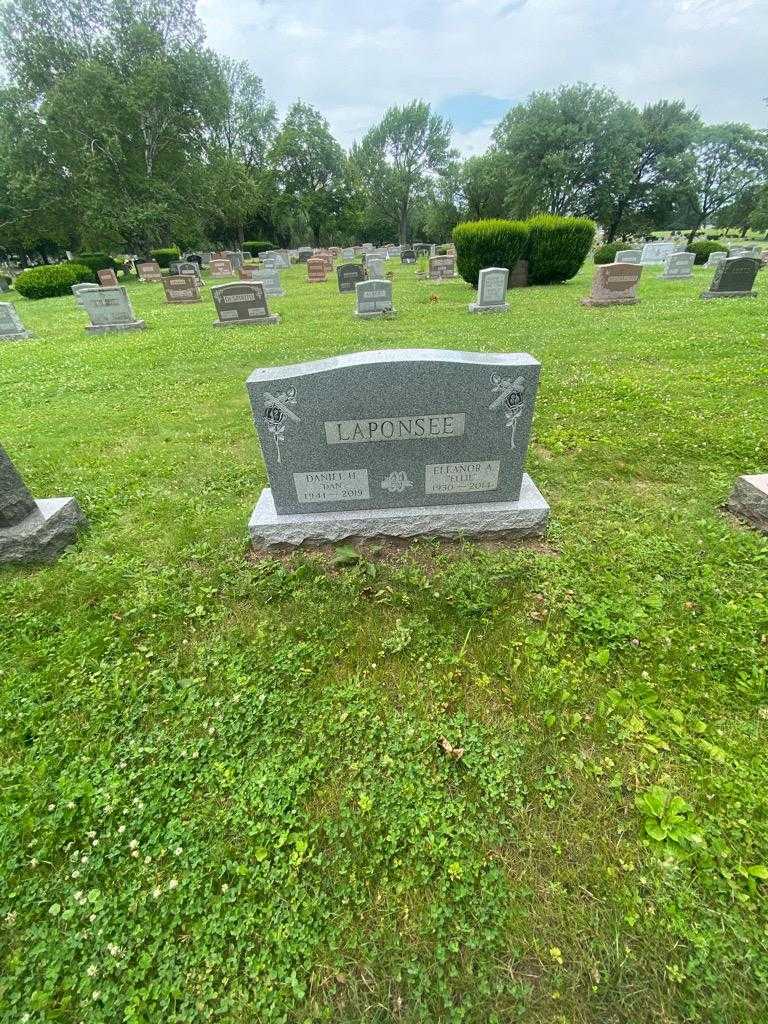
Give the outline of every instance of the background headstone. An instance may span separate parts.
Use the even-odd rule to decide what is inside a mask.
[[[281,297],[285,295],[281,282],[280,271],[275,268],[263,268],[252,268],[253,272],[250,279],[262,284],[266,297]]]
[[[523,259],[519,259],[516,263],[509,275],[507,285],[508,289],[528,286],[528,271],[529,265],[527,260]]]
[[[641,258],[640,262],[642,266],[663,263],[667,256],[675,251],[675,242],[654,242],[644,244],[641,253]]]
[[[297,251],[298,253],[298,262],[302,263],[306,263],[312,256],[312,249],[308,247],[299,247]]]
[[[142,329],[146,326],[144,320],[137,320],[132,309],[125,287],[119,286],[111,288],[100,288],[96,290],[81,291],[79,295],[80,303],[89,315],[91,324],[85,328],[88,333],[104,333],[113,331],[134,330]]]
[[[0,302],[0,342],[18,340],[24,340],[32,337],[31,332],[25,329],[17,312],[12,302]]]
[[[727,258],[728,254],[723,251],[713,251],[709,256],[705,266],[707,268],[711,268],[716,267]]]
[[[119,286],[117,277],[114,269],[109,268],[107,269],[101,269],[97,271],[97,275],[100,285],[104,287],[115,287]]]
[[[726,504],[727,509],[750,525],[768,535],[768,474],[739,476]]]
[[[641,250],[635,249],[617,251],[614,259],[614,263],[630,263],[639,264],[641,261]]]
[[[389,280],[375,279],[360,281],[355,285],[356,299],[356,315],[362,319],[393,314],[395,311],[392,304],[392,284]]]
[[[79,530],[87,523],[75,499],[71,497],[35,500],[4,448],[0,445],[0,563],[49,563],[55,560],[65,547],[74,541]]]
[[[308,283],[323,283],[326,279],[326,264],[324,260],[312,257],[306,261],[308,274]]]
[[[639,281],[642,271],[642,266],[635,264],[623,264],[616,263],[597,266],[594,272],[590,296],[582,300],[582,305],[589,306],[605,306],[617,304],[624,305],[637,303],[635,289]]]
[[[163,279],[166,300],[168,304],[188,304],[201,302],[201,298],[198,288],[198,280],[196,275],[177,275]]]
[[[501,311],[509,310],[506,301],[506,296],[509,273],[507,268],[490,267],[482,269],[479,273],[477,297],[476,302],[469,304],[469,310],[475,313]]]
[[[214,286],[211,290],[219,319],[215,322],[215,326],[224,327],[243,325],[273,325],[280,322],[279,316],[269,313],[264,287],[259,282],[242,281],[232,284]]]
[[[360,264],[354,263],[349,264],[342,264],[337,269],[338,289],[340,293],[354,292],[356,283],[365,280],[365,270]]]
[[[137,272],[140,280],[147,283],[160,283],[162,279],[161,269],[156,261],[145,261],[137,264]]]
[[[71,286],[71,290],[75,298],[77,305],[82,307],[82,303],[80,299],[80,293],[84,291],[98,291],[100,286],[94,283],[79,283]]]
[[[232,276],[234,272],[232,264],[230,260],[222,257],[223,258],[213,258],[210,262],[210,272],[212,278],[222,278]]]
[[[756,275],[760,266],[760,261],[750,256],[742,257],[729,257],[718,265],[711,285],[708,291],[701,293],[701,298],[708,299],[722,297],[726,298],[735,297],[754,297],[758,294],[752,290]]]
[[[448,255],[432,256],[429,259],[429,279],[435,281],[449,280],[455,278],[455,257]]]
[[[402,265],[411,265],[416,263],[416,251],[412,248],[402,248],[400,255]]]
[[[673,253],[666,259],[664,272],[658,278],[664,280],[673,279],[687,279],[692,277],[692,270],[695,260],[695,254],[681,251]]]
[[[549,509],[524,470],[540,367],[528,354],[489,354],[409,349],[351,354],[299,365],[258,369],[248,378],[247,387],[271,487],[263,492],[251,518],[250,531],[256,545],[332,540],[350,536],[404,536],[542,532]]]
[[[367,255],[365,263],[366,272],[369,279],[373,279],[380,280],[385,278],[385,264],[382,259]]]

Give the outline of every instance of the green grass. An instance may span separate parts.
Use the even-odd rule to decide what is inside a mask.
[[[658,282],[659,268],[644,269],[637,307],[582,309],[592,267],[567,285],[512,291],[508,316],[470,316],[471,290],[461,282],[434,286],[397,267],[394,320],[357,322],[334,281],[309,287],[302,267],[284,273],[287,296],[269,303],[284,319],[277,328],[216,330],[209,289],[203,306],[168,307],[159,285],[131,285],[130,295],[147,331],[91,338],[72,298],[16,303],[33,341],[0,345],[0,436],[37,496],[76,494],[90,521],[91,531],[53,567],[0,571],[0,1021],[108,1024],[303,1022],[546,1022],[550,1024],[764,1024],[768,1018],[768,692],[768,548],[764,538],[725,519],[718,510],[738,473],[768,470],[768,278],[759,275],[757,300],[699,301],[714,272],[697,268],[692,282]],[[245,522],[266,479],[243,383],[252,368],[359,350],[413,345],[531,353],[544,363],[527,468],[553,507],[548,543],[531,546],[417,544],[398,552],[368,550],[348,568],[321,554],[249,560]],[[466,752],[455,760],[439,746],[443,738]]]

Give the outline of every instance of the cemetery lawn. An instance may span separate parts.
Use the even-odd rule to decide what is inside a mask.
[[[31,302],[10,295],[34,340],[0,345],[0,437],[36,496],[76,494],[92,529],[54,567],[0,569],[0,1021],[104,1024],[431,1022],[586,1024],[765,1024],[768,1015],[768,542],[718,511],[737,474],[768,471],[768,275],[758,275],[756,300],[699,301],[714,272],[696,268],[692,282],[658,282],[659,267],[644,269],[637,306],[584,310],[592,266],[566,285],[511,291],[509,315],[470,316],[471,289],[461,281],[432,285],[397,265],[392,320],[358,322],[334,281],[308,286],[304,267],[283,273],[286,296],[269,304],[283,319],[279,327],[216,330],[209,288],[201,306],[166,306],[160,284],[128,286],[147,331],[91,337],[72,297]],[[413,345],[531,353],[544,363],[527,468],[553,508],[548,539],[526,546],[420,543],[252,559],[246,544],[246,521],[266,479],[244,386],[252,368],[359,350]]]

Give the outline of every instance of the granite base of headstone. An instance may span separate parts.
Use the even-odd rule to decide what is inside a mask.
[[[32,337],[32,333],[25,328],[12,302],[0,302],[0,342],[20,340],[26,340]]]
[[[749,525],[763,533],[768,535],[768,474],[742,475],[737,479],[726,504],[726,509]]]
[[[51,563],[76,539],[78,531],[86,526],[87,522],[74,497],[60,497],[35,500],[5,450],[0,445],[0,563]]]
[[[270,484],[261,494],[248,525],[254,547],[263,548],[319,544],[354,538],[395,537],[523,537],[543,534],[550,508],[524,469],[541,364],[527,354],[486,354],[445,350],[406,349],[359,353],[301,364],[257,369],[248,379],[247,388]]]
[[[219,320],[214,322],[214,326],[224,328],[238,326],[272,326],[280,323],[280,316],[269,313],[264,287],[260,282],[245,281],[233,284],[214,286],[211,290]]]
[[[637,264],[615,263],[597,266],[594,272],[590,295],[581,300],[581,305],[589,307],[604,307],[614,305],[632,305],[638,302],[635,290],[642,273],[642,266]]]
[[[756,297],[758,292],[751,290],[760,265],[760,260],[747,256],[742,257],[729,257],[719,263],[709,289],[701,294],[701,299]]]
[[[508,268],[500,268],[492,267],[483,269],[479,272],[477,301],[468,305],[469,311],[473,313],[482,313],[505,312],[510,308],[506,302],[506,295],[509,273]]]

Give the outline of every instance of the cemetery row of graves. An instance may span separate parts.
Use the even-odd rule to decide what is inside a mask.
[[[0,773],[3,785],[0,1003],[20,1020],[369,1020],[762,1022],[768,1013],[768,817],[766,810],[768,487],[768,411],[764,398],[766,314],[762,247],[739,246],[700,265],[673,240],[632,247],[553,286],[529,286],[526,262],[480,264],[475,287],[459,276],[462,246],[302,250],[187,252],[167,268],[137,260],[137,279],[106,270],[54,297],[4,303],[0,352],[0,559],[14,563],[0,574]]]

